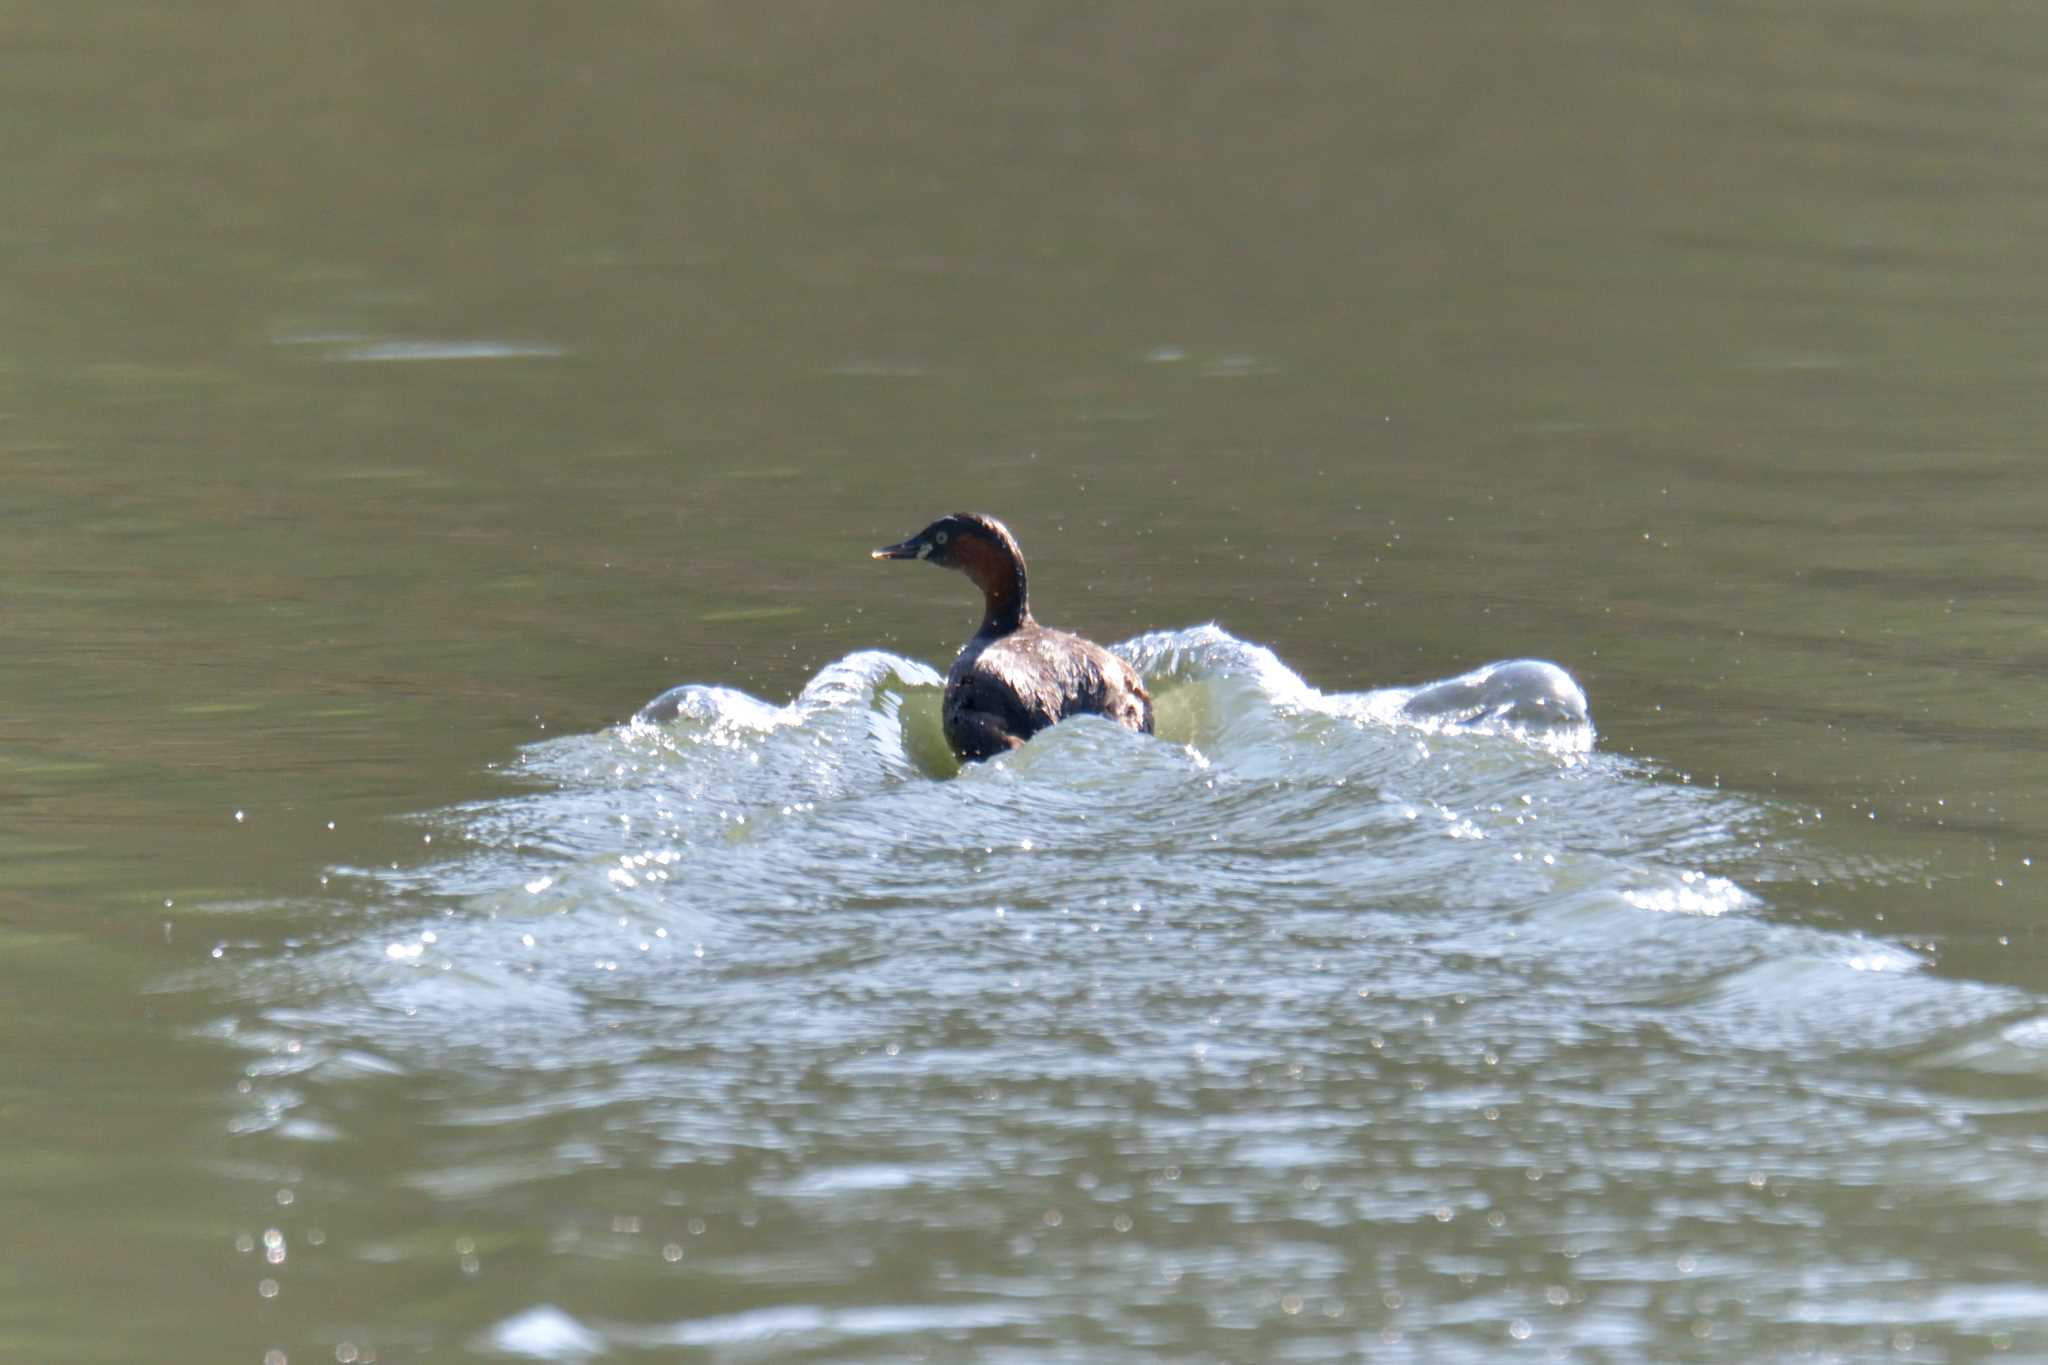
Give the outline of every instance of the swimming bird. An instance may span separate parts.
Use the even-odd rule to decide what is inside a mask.
[[[1134,668],[1091,640],[1037,624],[1029,610],[1024,557],[1014,537],[1000,521],[982,514],[958,513],[940,518],[906,540],[871,552],[874,559],[920,559],[962,572],[984,592],[984,619],[950,667],[942,697],[942,726],[949,745],[961,760],[981,760],[1019,747],[1035,733],[1072,715],[1094,714],[1141,733],[1153,732],[1152,702]]]

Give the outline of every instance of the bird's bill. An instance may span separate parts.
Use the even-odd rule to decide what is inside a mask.
[[[899,543],[871,551],[871,558],[879,560],[896,560],[920,558],[923,547],[916,536]]]

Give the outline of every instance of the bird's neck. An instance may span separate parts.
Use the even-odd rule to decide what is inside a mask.
[[[977,539],[966,539],[954,554],[960,569],[984,592],[985,607],[983,620],[977,635],[991,638],[1009,634],[1030,622],[1025,569],[1021,557],[1003,547]]]

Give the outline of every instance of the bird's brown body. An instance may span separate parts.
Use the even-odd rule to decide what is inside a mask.
[[[1150,697],[1131,665],[1090,640],[1039,625],[1030,615],[1023,557],[1014,539],[1000,521],[975,514],[956,514],[940,519],[906,541],[874,552],[875,558],[922,559],[963,572],[983,590],[986,605],[982,622],[949,669],[942,704],[942,725],[949,744],[962,760],[983,759],[1015,748],[1041,730],[1073,715],[1094,714],[1145,734],[1154,729]]]

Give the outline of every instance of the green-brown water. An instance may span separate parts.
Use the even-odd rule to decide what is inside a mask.
[[[1355,6],[7,5],[0,16],[0,1109],[0,1360],[490,1359],[1959,1360],[2048,1356],[2048,1019],[2036,857],[2048,856],[2040,447],[2048,20],[2004,7]],[[1165,740],[1067,726],[1003,764],[936,782],[920,661],[942,667],[974,618],[964,583],[865,555],[955,506],[1003,515],[1030,553],[1039,616],[1113,642],[1150,632]],[[1601,738],[1591,756],[1384,723],[1356,696],[1519,655],[1554,658],[1585,686]],[[610,728],[679,682],[735,690],[669,728]]]

